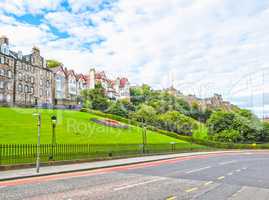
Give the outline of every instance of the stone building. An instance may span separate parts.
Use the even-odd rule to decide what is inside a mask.
[[[0,39],[0,43],[1,49],[0,58],[1,62],[0,67],[0,100],[1,104],[13,105],[22,106],[32,106],[36,104],[36,103],[41,106],[48,106],[52,104],[52,71],[47,68],[45,59],[40,55],[40,51],[38,48],[34,47],[31,54],[23,56],[21,52],[14,52],[9,49],[9,41],[7,37],[2,36]]]
[[[81,103],[81,99],[80,94],[82,90],[87,88],[87,78],[82,74],[77,74],[72,70],[68,70],[67,68],[63,68],[63,66],[59,66],[61,67],[54,68],[52,69],[54,74],[54,88],[53,86],[54,92],[54,96],[53,94],[54,101],[54,105],[63,106],[73,106],[80,105]]]
[[[14,74],[15,78],[15,104],[23,106],[31,106],[37,104],[44,107],[51,106],[53,102],[52,101],[52,91],[53,75],[52,71],[47,68],[46,62],[44,58],[40,54],[40,50],[34,46],[31,54],[23,56],[19,53],[17,54],[15,72]]]
[[[10,52],[9,47],[9,42],[8,38],[4,36],[0,38],[0,104],[5,105],[13,105],[14,103],[14,80],[15,60],[15,56]]]
[[[7,37],[3,36],[0,39],[0,105],[15,106],[33,106],[37,105],[43,107],[49,107],[53,105],[67,107],[80,106],[81,102],[81,91],[84,89],[93,89],[98,82],[104,87],[106,94],[109,98],[117,100],[120,99],[129,99],[130,97],[129,89],[130,85],[127,78],[120,78],[113,80],[108,79],[104,71],[100,72],[96,72],[95,69],[91,69],[88,75],[76,74],[73,70],[69,70],[61,66],[51,69],[47,68],[46,60],[41,56],[40,51],[37,47],[33,47],[31,54],[27,55],[23,55],[22,52],[14,52],[9,49],[9,41]]]

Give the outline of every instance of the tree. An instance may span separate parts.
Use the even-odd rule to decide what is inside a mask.
[[[147,104],[142,104],[139,109],[131,114],[131,118],[135,120],[140,122],[144,122],[148,123],[152,125],[156,122],[156,110],[151,106],[145,105]]]
[[[181,134],[188,135],[192,135],[194,129],[197,129],[199,125],[198,124],[195,120],[180,113],[181,112],[173,111],[169,111],[165,113],[158,116],[158,126],[163,129],[175,132]]]
[[[120,101],[116,101],[118,102],[112,102],[106,112],[111,114],[118,115],[123,117],[127,117],[128,115],[128,111]]]
[[[241,115],[237,113],[232,112],[216,111],[211,116],[207,122],[207,126],[209,127],[209,134],[210,134],[212,138],[221,138],[223,139],[225,132],[226,134],[230,131],[234,130],[239,132],[240,134],[240,141],[245,142],[251,143],[252,142],[265,142],[265,140],[268,140],[268,132],[266,131],[269,131],[266,126],[261,121],[257,120],[253,120],[253,118],[249,119],[250,114],[246,115]]]
[[[47,64],[49,68],[53,68],[58,67],[62,65],[62,63],[56,60],[50,59],[51,60],[47,60]]]
[[[81,93],[84,104],[84,108],[85,107],[89,106],[89,108],[98,110],[102,111],[106,111],[108,108],[110,104],[108,99],[105,95],[105,93],[104,89],[101,84],[97,84],[94,89],[87,89],[82,91]]]
[[[238,130],[228,129],[226,130],[224,130],[219,133],[215,134],[212,138],[213,140],[221,142],[232,143],[237,143],[243,141],[243,139],[239,131]]]

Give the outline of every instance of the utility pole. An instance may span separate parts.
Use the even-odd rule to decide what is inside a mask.
[[[38,134],[37,147],[37,151],[36,166],[36,172],[39,173],[40,167],[40,137],[41,121],[41,115],[40,113],[36,113],[33,115],[38,116],[38,124],[37,122],[38,130]]]
[[[143,145],[143,155],[146,151],[146,147],[145,149],[147,142],[147,134],[145,124],[143,123],[142,133]]]

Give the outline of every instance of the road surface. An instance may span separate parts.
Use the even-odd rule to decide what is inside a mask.
[[[0,182],[0,200],[30,199],[33,200],[53,199],[78,200],[82,199],[89,200],[97,200],[101,199],[114,200],[124,200],[128,199],[147,200],[172,200],[177,199],[220,200],[224,199],[235,200],[269,200],[269,152],[252,152],[223,153],[208,155],[200,155],[138,164],[87,171],[31,178]]]

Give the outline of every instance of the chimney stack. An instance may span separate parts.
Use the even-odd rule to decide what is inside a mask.
[[[1,36],[0,39],[0,47],[2,44],[6,44],[8,47],[9,43],[9,39],[5,36]]]

